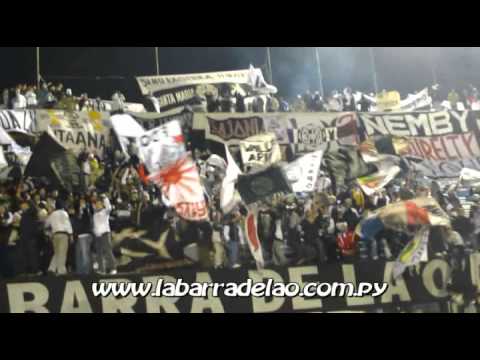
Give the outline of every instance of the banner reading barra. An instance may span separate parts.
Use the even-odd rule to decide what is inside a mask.
[[[348,311],[371,310],[382,308],[390,309],[393,305],[406,304],[422,304],[446,301],[448,296],[447,287],[450,270],[448,263],[440,258],[422,265],[419,274],[394,280],[392,274],[394,262],[373,262],[369,261],[353,264],[339,264],[267,269],[261,271],[244,269],[234,270],[213,270],[197,271],[189,269],[175,270],[149,275],[128,275],[104,278],[94,277],[52,277],[5,281],[0,282],[0,313],[122,313],[200,313],[204,312],[227,313],[276,313]],[[92,286],[93,282],[108,281],[142,283],[150,282],[154,284],[161,280],[173,282],[180,278],[186,283],[242,283],[250,279],[255,283],[271,281],[284,283],[293,282],[303,285],[310,282],[333,283],[351,283],[357,286],[360,282],[379,283],[385,282],[389,285],[387,290],[382,296],[375,298],[370,297],[354,298],[349,297],[305,298],[267,298],[249,296],[243,297],[227,297],[220,291],[220,297],[194,298],[188,296],[176,298],[135,297],[131,296],[117,298],[113,296],[103,297],[93,297]],[[470,269],[464,272],[466,282],[478,284],[480,254],[470,255]]]

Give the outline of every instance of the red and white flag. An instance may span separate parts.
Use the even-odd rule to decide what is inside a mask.
[[[256,262],[258,269],[264,269],[264,261],[262,248],[260,242],[258,235],[257,218],[257,212],[255,208],[254,209],[250,209],[245,219],[245,223],[244,225],[246,238],[252,255]]]
[[[199,221],[208,219],[208,209],[206,203],[203,189],[198,171],[196,165],[189,156],[185,156],[171,165],[162,169],[155,174],[150,176],[149,180],[159,185],[162,191],[163,195],[177,211],[178,215],[187,220],[194,221]]]

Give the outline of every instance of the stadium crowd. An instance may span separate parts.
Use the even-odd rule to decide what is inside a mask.
[[[10,178],[0,184],[0,276],[82,274],[116,274],[117,261],[121,254],[112,240],[112,233],[126,225],[141,228],[144,214],[155,207],[162,215],[156,219],[158,227],[171,228],[177,235],[180,246],[195,242],[198,246],[199,267],[208,268],[235,268],[254,265],[245,237],[242,222],[247,213],[243,205],[224,215],[219,207],[218,188],[224,173],[209,164],[210,151],[190,148],[206,186],[212,188],[209,199],[210,221],[194,223],[182,219],[166,206],[158,189],[146,181],[144,171],[134,154],[128,159],[110,149],[103,160],[90,153],[82,153],[78,159],[82,174],[82,187],[69,193],[53,186],[44,179],[23,178],[19,167],[10,173]],[[332,186],[332,180],[324,174],[319,178],[317,191],[307,197],[283,196],[261,204],[258,216],[258,231],[266,266],[378,259],[394,260],[411,239],[407,234],[385,230],[372,242],[360,241],[354,230],[364,215],[387,204],[422,196],[434,196],[452,219],[453,229],[433,228],[430,234],[428,257],[442,257],[455,256],[470,251],[477,251],[480,238],[480,196],[472,194],[474,203],[467,217],[463,205],[455,195],[455,188],[441,190],[426,184],[398,182],[368,198],[356,185],[337,195]],[[364,97],[357,105],[351,89],[347,88],[341,93],[334,91],[326,102],[318,92],[301,94],[290,104],[283,98],[257,96],[247,109],[244,97],[237,93],[232,96],[216,96],[206,93],[204,99],[199,98],[188,108],[195,112],[195,106],[205,105],[208,112],[281,111],[355,111],[358,104],[362,111],[368,111],[370,104]],[[43,83],[41,89],[25,85],[3,91],[3,101],[9,109],[53,108],[73,111],[89,109],[98,110],[99,101],[94,105],[86,93],[76,98],[70,89],[64,89],[62,84],[55,85]],[[478,97],[476,89],[472,87],[461,96],[453,91],[447,96],[452,104],[463,100],[473,103]],[[111,98],[118,103],[120,111],[126,99],[119,91]]]
[[[255,264],[247,245],[242,221],[247,214],[246,207],[239,206],[228,214],[223,214],[219,205],[219,185],[224,174],[209,162],[211,155],[209,151],[193,150],[205,186],[209,191],[210,220],[206,222],[189,222],[177,216],[174,210],[167,208],[158,189],[146,181],[143,168],[133,155],[128,161],[122,156],[112,152],[102,160],[90,153],[84,153],[78,159],[83,174],[81,187],[70,192],[54,187],[44,179],[22,178],[19,173],[0,185],[0,275],[6,277],[47,274],[62,275],[69,273],[88,274],[95,272],[102,274],[117,272],[116,260],[121,254],[112,241],[112,233],[127,226],[138,229],[153,218],[143,219],[145,214],[155,208],[160,215],[154,218],[159,228],[170,228],[177,234],[180,247],[193,243],[198,245],[198,265],[204,268],[237,268]],[[262,246],[266,266],[337,262],[376,259],[394,260],[411,239],[408,234],[385,230],[372,242],[360,241],[354,230],[363,216],[390,203],[425,196],[434,196],[452,219],[453,229],[431,228],[428,254],[430,258],[462,255],[469,251],[477,251],[480,238],[480,196],[473,194],[473,205],[468,216],[453,187],[440,192],[438,186],[397,182],[372,196],[365,196],[357,185],[351,185],[348,190],[335,195],[330,178],[324,174],[318,180],[317,191],[308,196],[278,196],[260,204],[258,216],[258,233]]]
[[[330,112],[353,111],[369,112],[373,104],[367,97],[349,87],[342,91],[334,90],[328,95],[324,97],[317,91],[312,92],[308,90],[291,99],[281,96],[271,95],[257,96],[237,91],[227,86],[222,88],[220,92],[215,91],[199,94],[188,103],[193,111],[214,113],[215,112],[311,112]],[[3,89],[2,106],[7,109],[54,109],[72,111],[120,111],[124,108],[127,101],[125,95],[120,91],[115,91],[109,101],[111,107],[107,109],[104,101],[98,97],[92,100],[86,92],[76,96],[70,88],[65,88],[61,82],[57,84],[42,82],[39,89],[34,85],[20,84],[14,87]],[[432,107],[441,108],[443,103],[448,103],[451,109],[456,109],[460,103],[466,109],[472,109],[479,99],[479,94],[477,88],[471,85],[459,91],[451,88],[445,100],[445,91],[438,84],[429,88],[432,99]],[[148,112],[159,112],[163,111],[157,98],[149,94],[142,99],[142,103]],[[369,94],[369,99],[374,98],[376,94]],[[382,90],[383,94],[387,90]]]

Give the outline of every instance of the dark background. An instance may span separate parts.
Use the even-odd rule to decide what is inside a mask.
[[[155,75],[156,67],[153,47],[41,47],[41,74],[47,81],[62,82],[68,87],[72,87],[76,96],[85,91],[92,97],[97,96],[109,99],[114,90],[123,90],[129,100],[138,100],[139,92],[133,77],[137,75]],[[379,89],[397,89],[404,95],[433,84],[432,64],[435,65],[437,80],[443,87],[443,91],[447,92],[454,87],[460,89],[468,84],[480,85],[480,73],[475,69],[480,62],[480,48],[376,47],[374,47]],[[250,63],[260,67],[266,65],[266,48],[260,47],[159,47],[160,74],[174,74],[245,69]],[[335,89],[340,90],[347,86],[367,92],[373,92],[372,68],[368,47],[320,47],[319,51],[325,88],[328,93]],[[282,95],[293,96],[307,89],[314,91],[320,88],[313,47],[272,47],[273,82],[279,88]],[[0,52],[1,70],[0,87],[13,86],[18,83],[33,83],[35,79],[35,47],[1,47]]]

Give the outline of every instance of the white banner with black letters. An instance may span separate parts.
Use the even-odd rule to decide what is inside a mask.
[[[35,110],[0,110],[0,127],[7,132],[17,132],[30,135],[34,135],[38,133],[37,124],[37,114]]]
[[[78,154],[87,151],[95,153],[99,156],[102,157],[106,149],[110,144],[110,133],[111,127],[109,114],[94,111],[76,112],[71,112],[55,110],[37,110],[38,128],[39,132],[48,132],[60,144],[66,149]]]

